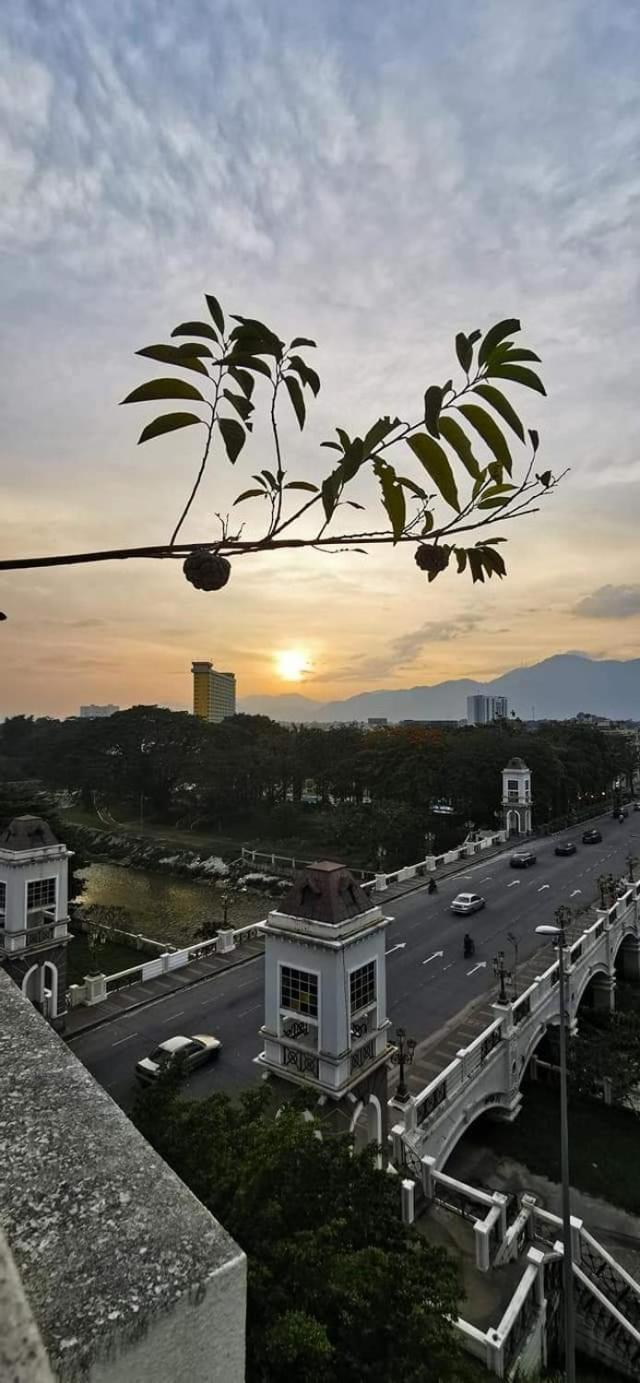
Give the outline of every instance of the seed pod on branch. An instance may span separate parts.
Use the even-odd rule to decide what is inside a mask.
[[[436,576],[446,569],[449,563],[451,548],[447,546],[441,546],[434,544],[422,544],[417,547],[415,554],[415,560],[419,568],[429,574],[429,579],[433,580]]]
[[[230,562],[224,557],[207,550],[200,550],[192,553],[186,558],[182,568],[186,578],[196,589],[208,591],[219,590],[227,584],[231,570]]]

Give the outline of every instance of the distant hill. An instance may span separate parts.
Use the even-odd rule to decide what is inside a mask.
[[[238,709],[249,714],[263,714],[277,720],[301,722],[365,721],[370,717],[385,717],[392,722],[408,719],[463,719],[466,715],[466,697],[477,692],[508,697],[509,708],[524,719],[566,719],[582,711],[617,719],[640,719],[640,659],[624,661],[590,659],[582,654],[558,654],[532,666],[517,668],[487,683],[463,679],[405,689],[362,692],[349,698],[322,703],[298,694],[247,697],[239,703]]]

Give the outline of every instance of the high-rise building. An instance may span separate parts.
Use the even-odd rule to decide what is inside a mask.
[[[90,704],[80,706],[80,718],[101,718],[108,717],[116,713],[120,710],[119,706],[111,704],[102,705]]]
[[[234,716],[236,712],[236,689],[235,674],[231,672],[221,672],[214,669],[210,661],[194,661],[192,665],[193,683],[193,713],[200,718],[219,724],[226,718]]]
[[[475,725],[484,725],[496,720],[506,718],[508,714],[508,702],[506,697],[500,696],[488,696],[480,694],[476,694],[467,697],[467,723]]]

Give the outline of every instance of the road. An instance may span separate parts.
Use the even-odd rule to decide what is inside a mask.
[[[574,906],[593,901],[597,893],[596,880],[601,873],[622,876],[630,853],[640,858],[640,813],[631,813],[622,825],[607,815],[600,820],[603,839],[600,845],[582,846],[580,829],[564,835],[577,841],[577,855],[564,858],[553,855],[557,836],[533,844],[537,865],[520,872],[509,867],[510,851],[471,866],[467,872],[442,881],[437,894],[429,896],[423,888],[388,905],[387,949],[388,1016],[419,1041],[438,1030],[450,1017],[493,986],[493,959],[499,949],[505,950],[508,967],[513,966],[514,948],[506,939],[509,931],[518,939],[519,962],[526,960],[540,945],[534,926],[553,920],[553,912],[562,902]],[[224,1044],[218,1063],[193,1074],[184,1087],[189,1094],[199,1098],[217,1089],[237,1089],[257,1077],[252,1061],[260,1049],[259,1029],[263,1011],[263,961],[261,957],[132,1012],[119,1019],[69,1041],[71,1048],[116,1100],[127,1108],[134,1093],[133,1063],[169,1035],[213,1032]],[[451,915],[450,901],[460,891],[474,891],[486,899],[486,909],[468,918]],[[473,934],[477,951],[472,961],[462,958],[462,938],[467,929]]]

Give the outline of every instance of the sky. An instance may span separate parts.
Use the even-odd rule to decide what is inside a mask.
[[[223,592],[204,594],[187,585],[176,562],[131,562],[0,574],[0,714],[72,714],[82,702],[190,704],[190,660],[205,658],[237,674],[239,695],[295,690],[278,676],[275,654],[299,648],[310,666],[298,689],[317,700],[467,676],[483,680],[566,649],[625,659],[639,653],[640,607],[637,374],[640,351],[637,248],[640,195],[640,12],[635,0],[476,0],[394,0],[207,0],[110,0],[4,0],[0,22],[0,392],[0,553],[11,558],[167,541],[195,476],[200,454],[191,429],[138,447],[137,437],[154,410],[117,404],[154,372],[133,353],[168,336],[178,321],[206,316],[203,293],[215,293],[226,310],[264,319],[283,337],[312,336],[322,388],[302,438],[289,409],[282,409],[282,443],[292,475],[309,480],[325,474],[332,454],[318,447],[339,425],[356,434],[382,414],[419,412],[425,387],[452,374],[454,334],[517,315],[526,342],[541,354],[548,399],[515,389],[513,399],[541,436],[540,468],[571,471],[541,511],[509,528],[508,579],[480,587],[450,572],[429,586],[406,548],[368,555],[305,553],[242,557]],[[184,538],[205,542],[255,470],[273,464],[268,435],[259,423],[235,470],[216,449]],[[256,532],[260,513],[245,505],[245,535]],[[357,496],[381,519],[366,478]]]

